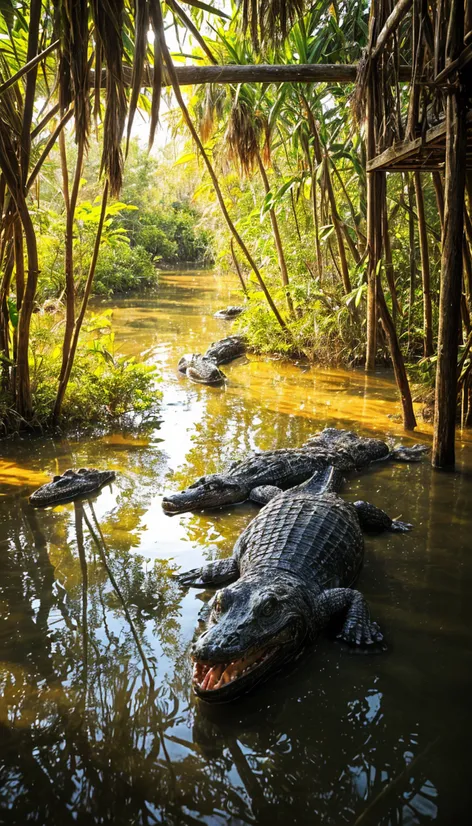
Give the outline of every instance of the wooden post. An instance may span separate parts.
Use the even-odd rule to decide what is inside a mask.
[[[443,244],[441,271],[440,304],[434,426],[432,463],[434,467],[453,468],[455,463],[455,430],[457,410],[457,362],[462,282],[462,255],[463,221],[466,163],[466,96],[462,86],[459,82],[456,87],[451,87],[447,98],[446,125],[445,199]],[[451,0],[446,49],[446,66],[458,57],[463,47],[464,29],[464,0]]]
[[[377,172],[367,172],[367,242],[369,254],[367,277],[367,326],[366,359],[365,370],[370,371],[375,370],[376,350],[377,315],[376,311],[377,303],[377,277],[376,238],[376,226],[378,219],[376,206]],[[372,79],[369,78],[366,113],[367,127],[367,160],[371,160],[375,155],[376,148],[375,143],[375,134]]]
[[[433,328],[432,309],[430,285],[430,264],[423,192],[422,185],[421,173],[418,169],[414,174],[414,179],[418,218],[422,275],[423,297],[423,339],[424,357],[430,357],[433,353],[434,349],[433,342]]]

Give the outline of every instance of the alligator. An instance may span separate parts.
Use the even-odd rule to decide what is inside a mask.
[[[52,482],[43,485],[32,494],[29,499],[30,504],[36,507],[47,507],[71,501],[79,497],[87,496],[98,491],[105,485],[113,481],[115,477],[115,471],[102,471],[92,468],[80,468],[77,472],[71,469],[66,470],[62,475],[55,475]]]
[[[217,385],[223,383],[226,379],[225,375],[218,367],[215,361],[200,354],[187,354],[180,359],[178,365],[179,372],[186,375],[192,382],[210,385]]]
[[[305,645],[333,620],[340,620],[338,639],[355,648],[373,651],[385,649],[382,632],[370,618],[368,606],[362,594],[352,588],[363,562],[364,546],[362,530],[409,531],[412,525],[391,518],[382,510],[364,501],[348,504],[337,494],[342,478],[341,472],[333,467],[314,474],[307,482],[288,491],[277,493],[241,534],[234,547],[231,557],[215,561],[178,576],[180,584],[185,587],[224,587],[216,593],[206,629],[192,646],[194,692],[202,699],[211,702],[223,702],[237,698],[299,655]]]
[[[376,461],[391,459],[398,461],[418,461],[428,448],[422,445],[408,447],[398,446],[391,449],[383,440],[361,437],[350,431],[327,428],[299,448],[290,448],[261,452],[239,462],[233,462],[227,470],[221,473],[204,476],[182,491],[164,496],[162,503],[163,510],[168,514],[222,507],[243,502],[249,499],[260,503],[260,498],[253,494],[253,488],[268,485],[286,489],[305,481],[316,471],[331,465],[343,471],[358,470]]]
[[[214,361],[217,365],[227,363],[243,355],[246,351],[246,345],[244,337],[239,335],[229,336],[211,344],[203,356]]]
[[[232,305],[227,307],[216,312],[214,315],[215,318],[226,319],[231,319],[239,315],[244,312],[245,307]]]

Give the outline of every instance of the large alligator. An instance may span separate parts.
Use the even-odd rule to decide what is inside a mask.
[[[370,619],[368,606],[361,593],[351,588],[362,566],[364,551],[362,529],[406,531],[413,526],[392,519],[383,511],[365,502],[347,503],[335,492],[343,478],[337,469],[328,468],[296,488],[276,495],[259,513],[237,540],[231,557],[213,562],[179,576],[180,583],[186,587],[228,586],[217,592],[212,607],[207,629],[192,646],[194,692],[204,700],[222,702],[236,698],[298,655],[304,645],[333,620],[340,620],[339,639],[354,647],[373,650],[382,646],[383,636],[376,623]]]
[[[260,497],[252,492],[261,486],[275,486],[284,490],[305,481],[316,471],[332,466],[344,471],[360,469],[376,461],[390,459],[398,461],[419,461],[423,452],[428,449],[421,444],[408,448],[401,446],[391,449],[383,440],[361,437],[350,431],[327,428],[300,448],[292,448],[269,451],[254,455],[240,462],[235,462],[223,473],[204,476],[184,490],[164,497],[161,505],[165,512],[171,514],[221,507],[242,502],[248,499],[260,502]]]
[[[214,361],[217,365],[227,363],[243,355],[246,351],[246,345],[244,337],[239,335],[229,336],[211,344],[203,356]]]
[[[96,469],[80,468],[77,472],[71,469],[66,470],[63,474],[54,476],[53,481],[42,486],[29,497],[30,504],[36,507],[47,507],[71,501],[79,497],[87,496],[98,491],[105,485],[113,481],[115,477],[115,471],[100,471]]]
[[[186,375],[192,382],[210,385],[216,385],[221,384],[225,381],[226,377],[224,373],[220,371],[215,361],[199,354],[189,354],[181,357],[178,364],[178,371]]]

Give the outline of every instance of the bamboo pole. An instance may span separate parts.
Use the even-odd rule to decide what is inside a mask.
[[[174,66],[174,79],[169,71],[163,71],[162,86],[172,86],[174,82],[179,86],[212,83],[224,84],[255,83],[323,83],[327,82],[340,83],[355,83],[358,72],[358,64],[263,64],[251,65],[229,64],[230,65]],[[154,73],[152,67],[143,72],[142,87],[152,88]],[[132,67],[122,66],[123,82],[129,87],[132,83]],[[401,66],[399,72],[400,82],[408,82],[411,78],[411,67]],[[102,69],[99,83],[103,89],[106,85],[106,69]],[[95,72],[90,70],[90,87],[95,88]]]
[[[270,208],[269,213],[274,241],[280,270],[282,283],[285,293],[288,311],[290,316],[294,314],[293,302],[289,290],[289,279],[285,256],[277,218],[274,208]],[[263,164],[261,156],[259,151],[257,151],[257,160],[266,195],[270,193],[271,189],[267,174]]]
[[[424,357],[430,357],[433,353],[433,333],[432,308],[430,286],[430,264],[427,233],[426,228],[424,200],[422,185],[421,174],[418,170],[414,172],[414,180],[418,218],[422,274],[423,296],[423,337]]]

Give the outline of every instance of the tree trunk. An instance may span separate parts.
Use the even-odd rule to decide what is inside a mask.
[[[399,302],[395,283],[395,279],[390,239],[390,238],[387,210],[386,207],[383,211],[383,243],[385,254],[385,269],[388,286],[392,301],[392,317],[394,325],[396,324],[397,316],[401,315],[402,311]]]
[[[74,179],[71,193],[69,198],[68,169],[64,133],[62,132],[59,138],[63,181],[64,199],[66,214],[65,250],[64,257],[65,285],[66,311],[66,318],[63,343],[62,361],[59,379],[61,383],[66,371],[74,329],[75,315],[74,257],[73,252],[75,211],[82,172],[84,149],[84,144],[81,140],[78,145],[78,151]]]
[[[289,280],[287,266],[279,229],[277,217],[274,209],[272,207],[269,212],[274,240],[281,276],[282,284],[284,289],[288,310],[291,317],[294,313],[293,305],[289,289]],[[267,174],[262,161],[259,151],[257,153],[257,160],[266,195],[270,193],[271,189]]]
[[[376,338],[377,332],[377,269],[378,259],[377,226],[379,217],[377,213],[376,197],[378,188],[378,175],[382,173],[371,172],[367,174],[367,245],[368,251],[367,288],[367,326],[366,359],[365,367],[366,371],[373,371],[375,367],[377,344]],[[372,79],[368,81],[366,115],[367,127],[366,156],[367,160],[372,160],[376,152]]]
[[[416,426],[416,422],[409,383],[403,357],[396,332],[394,323],[387,306],[384,295],[382,285],[379,278],[377,286],[377,295],[379,315],[388,341],[397,385],[400,391],[403,414],[403,425],[406,430],[413,430]]]
[[[324,168],[327,190],[331,213],[332,220],[337,240],[340,262],[344,292],[347,296],[352,290],[350,279],[349,269],[344,242],[343,233],[341,222],[337,206],[331,178],[329,158],[325,156],[324,161]]]
[[[420,171],[415,171],[414,176],[414,180],[418,217],[418,222],[422,270],[423,302],[424,336],[423,345],[425,357],[430,357],[434,352],[433,341],[432,310],[430,286],[430,265],[424,203],[421,175]]]
[[[446,125],[445,199],[439,318],[433,450],[432,461],[434,467],[453,468],[455,463],[455,433],[457,406],[457,363],[462,283],[462,247],[467,135],[466,116],[466,96],[462,87],[458,85],[447,97]],[[464,0],[452,0],[449,18],[446,53],[448,63],[452,61],[460,54],[463,46],[464,24]]]
[[[101,213],[97,230],[92,258],[82,300],[81,308],[74,327],[68,359],[63,377],[60,379],[59,386],[53,413],[53,424],[57,425],[59,421],[63,402],[74,360],[82,324],[84,319],[93,282],[100,246],[104,221],[105,221],[108,196],[109,185],[107,180],[104,189],[102,199]]]
[[[27,251],[27,280],[21,310],[19,315],[18,334],[17,377],[17,411],[26,421],[32,417],[32,402],[28,356],[29,352],[29,342],[30,328],[39,271],[36,235],[29,211],[25,200],[22,195],[19,199],[18,208],[22,222]]]
[[[416,251],[415,224],[413,206],[413,192],[409,173],[405,175],[408,192],[408,219],[410,255],[409,253],[410,273],[409,306],[408,313],[408,350],[410,350],[411,344],[411,333],[412,317],[415,300],[416,278]]]
[[[231,238],[230,244],[231,252],[232,257],[235,268],[240,281],[243,292],[247,297],[247,290],[239,263],[235,252],[234,245],[234,238]]]

